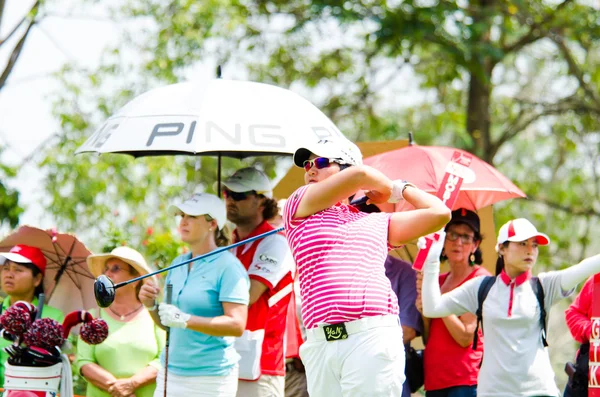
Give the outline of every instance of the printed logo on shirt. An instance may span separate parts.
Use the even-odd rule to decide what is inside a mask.
[[[254,264],[253,267],[257,270],[267,273],[271,273],[271,270],[269,268],[262,266],[258,264]]]
[[[277,259],[274,258],[266,255],[265,254],[261,254],[259,257],[259,258],[261,261],[269,263],[275,265],[278,263]]]

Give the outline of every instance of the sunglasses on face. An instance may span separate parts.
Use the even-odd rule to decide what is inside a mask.
[[[446,239],[450,241],[455,241],[460,238],[461,242],[465,244],[472,243],[474,240],[474,236],[467,234],[461,234],[451,231],[450,231],[446,233]]]
[[[255,191],[241,192],[234,192],[228,189],[223,189],[223,195],[225,199],[230,198],[235,201],[242,201],[246,199],[249,196],[256,193]]]
[[[303,161],[303,166],[306,172],[308,172],[314,165],[317,169],[321,169],[326,168],[330,166],[332,162],[329,158],[321,157],[317,157],[317,158],[310,160],[311,159]]]

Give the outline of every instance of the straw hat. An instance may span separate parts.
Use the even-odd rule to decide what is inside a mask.
[[[112,250],[111,253],[95,254],[87,257],[87,263],[90,270],[94,277],[97,277],[103,274],[106,262],[111,258],[115,258],[119,259],[133,267],[141,276],[152,272],[152,269],[149,267],[144,258],[139,252],[131,248],[125,246],[121,246]]]

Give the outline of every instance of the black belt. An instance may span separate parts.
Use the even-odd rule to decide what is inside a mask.
[[[285,364],[286,372],[291,372],[295,371],[303,373],[306,371],[302,362],[299,358],[293,358],[293,360]]]

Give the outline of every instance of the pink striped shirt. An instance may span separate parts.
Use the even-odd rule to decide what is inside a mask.
[[[331,324],[351,321],[370,316],[393,314],[398,315],[399,311],[397,299],[385,274],[385,261],[389,250],[388,239],[388,227],[391,214],[385,213],[368,214],[360,212],[353,207],[343,204],[339,204],[305,218],[297,218],[293,217],[308,186],[303,186],[294,192],[287,201],[283,211],[286,236],[297,266],[302,302],[302,315],[307,330],[323,323]]]

